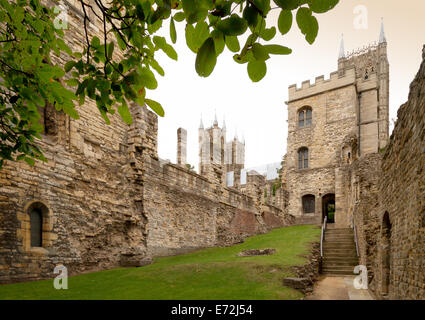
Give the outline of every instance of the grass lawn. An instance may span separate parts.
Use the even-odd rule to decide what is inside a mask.
[[[292,226],[274,230],[270,233],[247,238],[244,243],[230,247],[220,248],[210,248],[179,256],[156,258],[153,264],[138,268],[122,268],[69,277],[68,282],[68,290],[58,290],[54,289],[52,280],[0,285],[0,300],[9,299],[203,299],[298,299],[303,297],[302,293],[296,290],[282,286],[282,278],[290,275],[289,266],[298,265],[304,263],[305,259],[298,256],[308,252],[309,244],[314,241],[318,241],[320,236],[320,229],[313,226]],[[242,257],[236,256],[241,250],[262,248],[276,248],[276,254],[268,256]]]

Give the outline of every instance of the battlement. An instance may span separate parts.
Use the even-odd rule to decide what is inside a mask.
[[[355,57],[361,56],[364,55],[371,54],[376,51],[378,50],[379,46],[378,42],[373,42],[368,45],[355,49],[347,53],[345,58],[343,59],[349,60]]]
[[[300,88],[295,84],[291,85],[288,89],[289,93],[289,97],[288,101],[289,103],[294,101],[316,95],[326,91],[337,89],[348,85],[355,84],[356,80],[356,75],[355,68],[354,66],[345,70],[344,76],[339,75],[339,71],[332,72],[329,79],[325,81],[324,75],[316,77],[314,83],[310,83],[311,80],[303,81]]]

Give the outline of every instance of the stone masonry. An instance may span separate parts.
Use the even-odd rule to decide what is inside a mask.
[[[348,227],[350,222],[345,201],[346,197],[342,186],[343,180],[341,166],[352,162],[357,157],[377,152],[386,145],[388,138],[388,101],[389,65],[387,57],[387,44],[385,40],[371,45],[360,51],[347,56],[343,50],[338,61],[338,70],[330,74],[330,78],[324,81],[324,76],[317,77],[315,84],[305,81],[300,89],[294,85],[289,87],[288,114],[288,131],[286,180],[289,194],[289,213],[297,217],[298,223],[321,223],[326,215],[330,204],[335,207],[335,223],[338,228]]]
[[[132,105],[130,111],[133,117],[133,124],[128,126],[116,115],[111,116],[111,124],[107,126],[98,111],[95,102],[88,99],[83,106],[77,107],[81,118],[76,121],[61,113],[49,112],[50,108],[45,107],[44,120],[46,131],[40,144],[48,161],[44,163],[38,162],[32,167],[23,162],[6,162],[0,173],[0,282],[4,283],[54,277],[53,270],[56,265],[64,264],[70,275],[122,266],[139,266],[150,262],[153,256],[175,254],[205,247],[231,244],[243,241],[246,236],[266,232],[272,228],[288,225],[293,222],[283,209],[271,204],[259,205],[253,197],[235,188],[227,188],[223,183],[225,176],[225,166],[221,161],[201,175],[185,167],[185,129],[179,131],[179,154],[178,164],[167,163],[158,157],[157,148],[158,117],[144,106]],[[76,1],[64,1],[68,9],[68,28],[65,32],[67,41],[76,52],[85,41],[81,30],[82,14]],[[41,245],[33,243],[31,217],[39,212],[41,216]],[[94,15],[88,28],[92,35],[98,35],[97,21]],[[56,61],[63,65],[66,61],[66,56]]]
[[[325,216],[339,228],[354,228],[358,243],[360,263],[367,266],[370,287],[377,297],[395,299],[425,299],[425,170],[425,45],[421,68],[412,84],[408,102],[399,109],[397,123],[390,139],[388,126],[389,68],[385,35],[382,27],[379,43],[346,55],[342,44],[336,72],[331,73],[329,81],[317,76],[315,83],[303,82],[302,87],[289,86],[288,117],[288,151],[283,160],[279,179],[272,181],[253,171],[247,172],[246,183],[241,183],[241,171],[244,167],[245,143],[237,138],[227,142],[225,122],[220,129],[216,118],[211,127],[204,129],[202,122],[199,131],[199,175],[186,165],[187,131],[180,127],[177,134],[177,164],[159,158],[157,150],[158,118],[145,107],[134,104],[129,108],[134,122],[128,126],[116,115],[111,116],[111,124],[107,126],[99,114],[95,102],[88,99],[78,110],[81,118],[76,121],[46,105],[43,114],[45,130],[40,144],[48,161],[30,166],[23,162],[7,162],[0,172],[0,283],[52,278],[55,265],[64,264],[71,275],[123,266],[141,266],[151,262],[152,257],[178,254],[206,247],[231,245],[243,241],[245,237],[296,223],[321,224]],[[64,1],[68,9],[67,41],[76,52],[85,41],[81,32],[82,16],[76,0]],[[96,17],[92,15],[89,30],[94,35],[99,33]],[[227,178],[230,171],[233,184],[227,188]],[[315,258],[313,268],[315,278],[319,259]],[[55,60],[59,64],[66,63],[66,56]],[[40,238],[34,237],[35,228],[40,231]]]

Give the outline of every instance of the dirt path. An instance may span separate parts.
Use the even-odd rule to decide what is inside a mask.
[[[359,290],[354,288],[353,283],[355,276],[322,276],[315,285],[313,293],[310,295],[305,297],[305,300],[374,300],[368,290]]]

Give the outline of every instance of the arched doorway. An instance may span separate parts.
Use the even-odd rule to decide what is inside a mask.
[[[381,231],[381,245],[382,250],[381,259],[382,269],[381,290],[381,294],[385,296],[389,294],[390,277],[391,265],[391,228],[392,226],[389,217],[389,213],[385,212],[382,222]]]
[[[326,195],[322,197],[322,221],[326,215],[327,218],[327,223],[334,223],[335,221],[335,194],[326,194]]]

